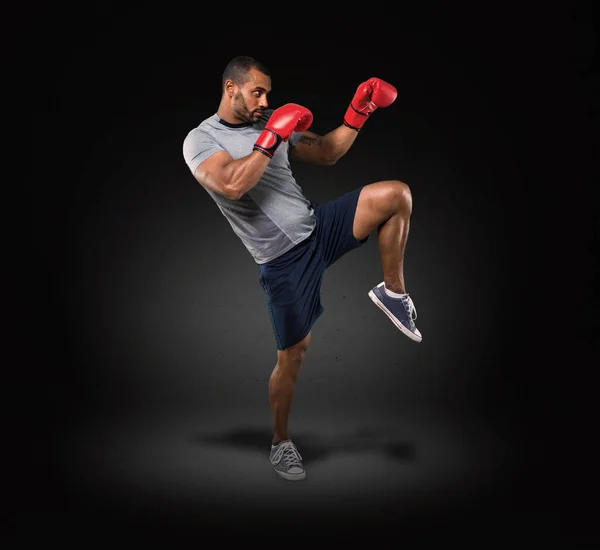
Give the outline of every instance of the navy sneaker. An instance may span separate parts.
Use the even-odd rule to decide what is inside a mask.
[[[371,299],[392,321],[400,331],[414,341],[421,342],[422,336],[415,324],[417,316],[416,309],[408,293],[399,298],[392,298],[385,292],[384,285],[384,281],[371,290],[368,294]]]

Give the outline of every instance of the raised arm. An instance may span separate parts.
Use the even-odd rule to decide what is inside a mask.
[[[293,131],[301,132],[310,126],[312,122],[312,115],[309,110],[299,105],[290,103],[275,110],[254,145],[252,153],[235,161],[226,151],[219,151],[202,162],[196,169],[194,173],[196,180],[208,189],[233,200],[238,200],[258,183],[270,160],[282,141],[288,141]]]
[[[305,131],[296,146],[291,152],[292,158],[312,164],[325,165],[333,165],[349,150],[369,116],[378,108],[386,107],[395,101],[397,94],[396,88],[383,80],[374,77],[362,83],[357,89],[344,115],[343,124],[323,136],[318,135],[312,132]]]
[[[322,165],[333,165],[349,150],[358,135],[357,131],[342,124],[340,126],[323,136],[317,134],[309,131],[304,131],[299,141],[291,151],[292,158],[311,164]]]

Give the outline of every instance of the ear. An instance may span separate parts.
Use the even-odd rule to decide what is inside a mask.
[[[231,98],[234,95],[235,91],[235,85],[233,81],[228,79],[225,83],[224,89],[227,96]]]

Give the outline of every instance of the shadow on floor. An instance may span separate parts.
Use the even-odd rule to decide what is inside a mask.
[[[308,462],[313,462],[326,459],[333,454],[342,453],[361,453],[378,451],[395,460],[402,463],[413,462],[416,458],[415,446],[411,442],[395,439],[387,433],[378,433],[372,430],[359,430],[354,433],[323,437],[317,435],[304,433],[296,434],[293,438],[303,459]],[[209,445],[230,446],[238,449],[253,450],[263,453],[268,450],[272,435],[271,430],[252,427],[240,426],[221,433],[199,434],[191,439],[195,444]]]

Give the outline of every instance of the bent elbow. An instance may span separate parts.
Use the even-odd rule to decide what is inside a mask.
[[[240,199],[243,194],[237,186],[229,184],[225,184],[220,186],[221,190],[221,194],[228,199],[236,201]]]
[[[227,189],[225,196],[229,199],[235,201],[239,200],[243,195],[243,193],[236,189]]]

